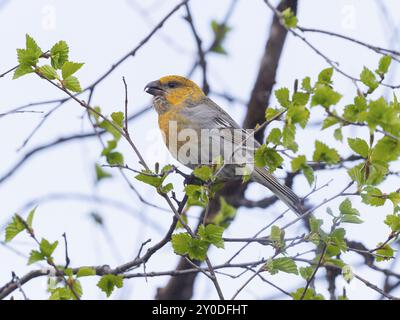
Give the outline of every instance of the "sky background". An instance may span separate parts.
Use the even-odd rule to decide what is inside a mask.
[[[143,205],[116,171],[113,178],[95,186],[94,162],[104,163],[100,158],[101,146],[96,138],[64,144],[34,156],[0,187],[0,239],[4,239],[4,226],[15,212],[25,214],[38,203],[34,226],[37,236],[61,242],[55,254],[58,263],[65,262],[61,235],[66,232],[72,266],[109,264],[114,267],[135,257],[142,241],[152,238],[150,245],[162,238],[170,224],[172,214]],[[23,47],[26,33],[34,37],[43,49],[49,48],[57,41],[64,40],[69,44],[71,61],[86,62],[78,74],[83,88],[91,83],[140,42],[157,23],[179,1],[99,0],[34,0],[0,0],[1,72],[17,64],[15,48]],[[124,94],[122,75],[126,78],[129,89],[129,108],[130,114],[150,104],[150,97],[142,90],[147,83],[168,74],[186,75],[196,58],[196,46],[181,8],[165,25],[134,57],[127,60],[95,89],[92,105],[100,105],[105,114],[123,110]],[[228,24],[233,28],[225,44],[228,55],[207,55],[210,85],[213,92],[231,94],[246,103],[255,80],[272,17],[271,12],[261,0],[239,1]],[[303,26],[335,31],[376,45],[398,50],[400,41],[395,28],[399,23],[400,1],[352,0],[299,0],[298,21]],[[73,133],[90,132],[90,123],[82,119],[83,110],[73,101],[56,110],[24,148],[18,150],[26,138],[41,119],[42,114],[16,114],[0,118],[0,178],[26,153],[34,147]],[[300,40],[289,35],[279,65],[276,87],[293,87],[294,80],[309,76],[315,80],[319,72],[329,65]],[[375,69],[380,58],[377,54],[355,44],[321,35],[306,34],[306,38],[350,74],[358,76],[364,65]],[[30,75],[11,82],[11,76],[0,79],[0,113],[27,103],[62,97],[61,93],[47,83]],[[148,163],[176,163],[169,157],[158,130],[156,113],[151,110],[130,125],[131,136]],[[387,238],[388,229],[382,220],[392,209],[391,204],[372,209],[354,200],[365,224],[346,226],[349,239],[360,240],[370,248]],[[26,257],[16,254],[14,250],[27,255],[35,244],[25,235],[20,235],[8,246],[0,245],[0,285],[10,280],[12,271],[21,276],[40,265],[26,266]],[[278,204],[266,209],[240,209],[235,220],[223,236],[230,237],[249,237],[283,211],[285,206]],[[212,40],[211,19],[222,20],[231,1],[192,0],[190,4],[195,24],[207,48]],[[115,292],[111,298],[153,299],[157,289],[167,284],[168,276],[144,279],[126,280],[124,288]],[[313,195],[311,202],[316,204],[347,186],[349,179],[344,169],[316,174],[319,186],[334,178],[330,186]],[[329,129],[321,133],[317,126],[314,130],[300,131],[297,138],[304,154],[311,157],[315,138],[328,142],[345,154],[351,152],[346,145],[333,140]],[[178,260],[169,244],[150,259],[146,266],[147,271],[173,270]],[[256,278],[238,297],[243,299],[284,298],[279,292]],[[375,299],[377,294],[356,280],[347,285],[340,276],[337,280],[337,289],[346,287],[349,298]],[[360,268],[361,257],[347,252],[342,258],[358,273],[378,285],[382,284],[382,277],[366,268]],[[339,105],[344,106],[351,101],[355,93],[353,84],[342,76],[334,74],[335,88],[344,95]],[[196,281],[194,298],[217,298],[213,284],[200,274]],[[216,95],[210,96],[240,123],[246,111],[244,103],[230,103]],[[267,278],[290,292],[304,285],[297,277],[279,273]],[[45,278],[39,278],[24,285],[25,291],[31,299],[47,297]],[[272,253],[270,248],[254,244],[238,258],[236,262],[257,260]],[[129,176],[144,198],[166,209],[166,203],[154,190]],[[96,286],[99,277],[82,279],[85,299],[96,299],[106,297]],[[241,246],[229,243],[226,250],[211,248],[210,258],[214,265],[223,262]],[[225,294],[229,298],[251,275],[247,274],[237,280],[219,276]],[[268,192],[261,186],[251,185],[246,194],[252,199],[264,198]],[[122,141],[120,148],[130,166],[138,168],[136,156]],[[311,191],[305,178],[296,178],[294,189],[301,196]],[[390,177],[380,189],[391,191],[398,185],[398,180]],[[398,68],[394,65],[386,81],[396,84],[400,82],[397,72]],[[95,225],[90,214],[94,212],[100,214],[106,223],[104,228]],[[299,223],[288,229],[287,237],[299,235],[303,230]],[[344,133],[367,138],[367,131],[346,129]],[[48,195],[69,195],[67,199],[44,201],[39,200]],[[317,291],[328,297],[325,282],[317,282]],[[325,209],[320,209],[315,215],[328,221]],[[44,105],[30,109],[45,112],[52,106]],[[314,111],[311,122],[320,120],[322,113]],[[290,254],[305,251],[308,246],[298,246]],[[201,74],[198,70],[192,78],[201,84]],[[181,179],[171,179],[181,192]],[[281,221],[282,225],[294,218],[289,214]],[[342,199],[328,205],[335,210]],[[190,210],[191,217],[197,217],[198,209]],[[100,197],[104,202],[92,201],[94,196]],[[387,11],[386,17],[379,2],[383,3]],[[13,292],[15,298],[22,298],[18,292]],[[325,275],[322,269],[317,279]],[[384,91],[373,95],[386,94],[391,93]]]

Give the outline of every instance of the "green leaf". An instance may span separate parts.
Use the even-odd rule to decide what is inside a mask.
[[[390,66],[392,60],[391,56],[387,55],[384,56],[380,58],[378,69],[377,68],[376,73],[380,75],[382,77],[387,73]]]
[[[301,267],[299,268],[299,272],[302,278],[306,280],[310,279],[314,271],[314,267],[310,266],[306,267]]]
[[[332,232],[330,236],[331,240],[335,246],[336,245],[340,250],[340,251],[345,252],[347,251],[347,245],[345,239],[346,230],[342,228],[337,228]]]
[[[269,272],[273,275],[279,272],[280,271],[288,273],[298,274],[298,270],[296,264],[293,259],[292,259],[288,257],[281,257],[283,258],[269,259],[267,262],[264,266],[264,269]]]
[[[365,187],[363,191],[366,192],[361,194],[362,200],[362,202],[368,204],[372,206],[383,206],[386,200],[386,199],[383,195],[380,189],[374,187],[368,186],[366,187]]]
[[[313,156],[313,160],[317,162],[324,162],[328,164],[334,164],[339,162],[340,161],[340,157],[337,151],[333,148],[328,147],[327,145],[317,140],[315,142],[315,150]]]
[[[208,244],[207,242],[200,239],[195,239],[191,238],[190,246],[188,252],[189,258],[192,259],[196,260],[203,261],[205,260],[208,248]]]
[[[28,226],[31,227],[32,227],[34,215],[36,211],[37,207],[33,208],[35,209],[32,209],[29,213],[26,221]]]
[[[313,184],[315,178],[314,174],[314,170],[308,165],[306,165],[302,167],[302,169],[303,173],[307,180],[310,186]]]
[[[389,246],[391,245],[386,244],[381,248],[376,251],[376,254],[380,256],[375,257],[377,262],[386,261],[392,259],[394,255],[394,250]],[[382,245],[382,243],[378,243],[377,247],[383,246]]]
[[[50,290],[51,294],[51,295],[49,298],[49,300],[69,300],[73,299],[73,294],[69,288],[67,287],[60,287]]]
[[[96,275],[96,270],[94,268],[90,267],[82,267],[78,269],[77,275],[78,279],[80,277],[92,276]]]
[[[354,138],[348,138],[348,143],[351,149],[358,154],[364,158],[367,158],[368,156],[369,151],[369,147],[366,141],[362,139],[358,138],[352,139]]]
[[[363,97],[357,96],[354,100],[354,104],[351,104],[345,107],[343,115],[343,118],[349,121],[354,122],[362,122],[366,120],[367,111],[366,113],[366,111],[368,107],[367,102],[365,97]]]
[[[58,76],[57,72],[52,66],[48,65],[44,65],[38,68],[38,73],[44,77],[50,80],[53,80],[58,78]]]
[[[265,117],[267,121],[268,121],[272,119],[280,113],[282,113],[284,109],[277,109],[269,107],[268,107],[265,113]]]
[[[107,154],[106,159],[109,164],[113,166],[114,165],[120,165],[120,166],[124,165],[124,159],[123,155],[119,152],[109,152],[111,153]]]
[[[283,159],[278,153],[275,149],[267,147],[266,145],[263,145],[257,149],[255,153],[255,158],[254,156],[256,166],[259,167],[263,167],[268,166],[268,169],[272,172],[276,170],[276,168],[280,167],[283,162]]]
[[[104,170],[103,169],[100,165],[96,164],[95,163],[96,180],[96,181],[100,181],[104,179],[112,177],[112,175]]]
[[[320,294],[316,294],[314,290],[315,289],[309,288],[308,287],[305,293],[303,297],[303,295],[305,288],[299,288],[294,292],[290,293],[294,300],[301,300],[299,299],[308,300],[324,300],[324,297]]]
[[[277,226],[275,225],[271,227],[271,230],[270,237],[269,237],[271,241],[275,241],[280,242],[281,240],[282,230]]]
[[[138,175],[134,177],[138,180],[155,187],[157,188],[161,186],[163,181],[163,180],[161,177],[154,175],[154,173],[146,171],[142,171],[144,172],[139,174]]]
[[[341,219],[341,222],[345,223],[360,224],[364,222],[364,221],[357,216],[353,215],[343,215]]]
[[[36,250],[32,250],[30,253],[30,255],[28,261],[28,265],[30,265],[36,262],[41,261],[46,259],[46,256],[42,253]]]
[[[371,160],[374,161],[378,160],[379,161],[388,162],[397,160],[400,155],[400,142],[393,139],[389,137],[386,136],[379,140],[375,146],[372,151]]]
[[[392,215],[387,215],[385,220],[384,223],[390,227],[393,233],[394,232],[400,231],[400,216],[399,216],[395,214],[390,214]]]
[[[311,105],[311,106],[315,106],[320,105],[326,108],[328,108],[333,105],[336,105],[340,100],[342,96],[341,94],[333,90],[333,89],[326,85],[321,85],[316,88],[316,89],[312,98]]]
[[[103,276],[102,276],[97,284],[97,285],[102,291],[106,293],[107,297],[109,297],[112,293],[114,291],[115,287],[120,288],[122,288],[123,284],[123,277],[119,275],[108,274]]]
[[[67,89],[74,92],[80,92],[82,91],[79,80],[75,77],[74,76],[70,76],[62,80],[63,86]]]
[[[226,37],[230,30],[231,32],[231,28],[224,23],[219,23],[215,20],[211,20],[211,27],[214,34],[214,41],[212,46],[209,51],[220,54],[227,54],[226,50],[223,47],[223,43],[226,38]]]
[[[34,71],[34,69],[29,65],[20,64],[18,68],[14,71],[13,80],[30,73],[33,73]]]
[[[308,93],[311,93],[313,89],[311,85],[311,78],[307,76],[307,77],[304,78],[301,83],[301,88]]]
[[[223,227],[212,224],[208,224],[205,228],[202,224],[199,228],[198,234],[202,240],[203,240],[214,245],[218,248],[224,248],[224,242],[222,238],[222,235],[224,231]]]
[[[369,92],[373,92],[379,85],[378,81],[376,79],[375,75],[372,71],[365,67],[364,66],[363,70],[360,75],[360,79],[364,85],[365,85],[369,88]]]
[[[224,228],[224,229],[228,227],[233,219],[235,218],[237,209],[230,205],[229,205],[223,197],[220,197],[220,209],[213,219],[212,222],[213,223]]]
[[[299,155],[299,156],[293,159],[291,163],[293,173],[298,171],[301,170],[305,176],[309,184],[312,185],[314,181],[314,172],[312,168],[307,164],[306,157],[303,155]]]
[[[113,121],[117,126],[121,128],[123,127],[124,117],[124,113],[122,112],[113,112],[111,115],[111,117]]]
[[[298,146],[296,142],[295,143],[296,128],[294,124],[286,124],[283,129],[282,136],[282,144],[287,148],[293,151],[293,152],[297,152],[298,148]]]
[[[323,122],[322,127],[321,129],[323,130],[332,126],[340,122],[339,121],[337,118],[330,116],[329,116],[325,118]]]
[[[211,167],[204,165],[202,166],[196,167],[193,171],[193,173],[195,176],[203,181],[207,181],[211,179],[213,175],[213,172]]]
[[[306,157],[305,155],[299,155],[291,161],[291,163],[292,171],[295,172],[299,171],[307,162]]]
[[[191,240],[191,236],[187,233],[180,233],[172,235],[171,239],[171,243],[175,253],[179,255],[184,255],[188,254],[190,246]]]
[[[289,93],[289,89],[287,88],[282,88],[275,90],[275,94],[276,98],[282,107],[288,108],[290,103]]]
[[[34,53],[28,50],[24,49],[17,49],[17,58],[20,65],[21,66],[27,66],[36,67],[37,63],[38,63],[39,57]]]
[[[43,255],[48,258],[51,257],[52,254],[58,245],[58,241],[51,243],[46,239],[43,238],[40,243],[40,250]]]
[[[314,217],[310,217],[309,222],[310,229],[312,233],[317,233],[317,234],[321,233],[321,227],[323,224],[323,220],[321,219],[317,219]]]
[[[43,53],[43,52],[39,46],[38,46],[36,42],[30,35],[26,34],[26,50],[32,52],[38,59]]]
[[[290,7],[281,12],[282,17],[284,26],[289,29],[292,28],[296,28],[297,26],[298,20],[291,8]]]
[[[169,183],[165,185],[160,187],[159,190],[159,192],[163,194],[167,194],[168,193],[174,189],[174,187],[172,183]]]
[[[335,128],[334,134],[334,138],[337,140],[342,142],[343,140],[343,135],[342,130],[341,128],[337,128],[336,130]]]
[[[339,208],[341,215],[359,215],[359,211],[356,209],[352,207],[352,205],[351,201],[347,198],[340,204]]]
[[[69,61],[65,61],[65,62],[62,67],[62,75],[63,79],[65,79],[72,75],[80,69],[84,64],[85,63],[77,63]]]
[[[391,202],[392,200],[392,202],[395,208],[400,202],[400,192],[391,192],[387,197]]]
[[[207,193],[204,187],[203,186],[195,185],[186,185],[185,188],[185,192],[188,196],[188,204],[191,205],[195,205],[202,206],[202,207],[206,206],[208,202],[208,198]]]
[[[24,230],[25,230],[25,226],[23,222],[23,219],[17,214],[15,214],[12,219],[11,223],[8,224],[6,228],[5,241],[7,242],[11,241],[14,237]]]
[[[66,42],[64,41],[60,41],[54,45],[51,49],[50,51],[51,59],[51,65],[56,69],[61,69],[66,61],[68,61],[69,53],[69,48]]]
[[[304,106],[291,106],[288,111],[286,115],[286,119],[292,124],[296,124],[298,123],[303,129],[306,126],[310,116],[310,111]]]
[[[319,83],[328,85],[332,84],[332,80],[331,80],[333,73],[334,70],[332,66],[321,71],[318,76],[318,81]]]
[[[105,130],[111,134],[112,134],[115,140],[118,141],[121,137],[121,133],[107,120],[103,120],[99,125],[99,127]]]
[[[273,128],[270,132],[266,140],[266,141],[274,144],[275,145],[279,145],[281,140],[282,134],[280,129],[278,128]]]
[[[293,95],[292,99],[293,101],[293,105],[298,106],[305,106],[308,102],[310,96],[308,93],[300,92],[294,92]]]
[[[350,266],[349,265],[345,265],[342,269],[342,273],[343,277],[346,282],[350,283],[353,278],[354,278],[354,274]]]

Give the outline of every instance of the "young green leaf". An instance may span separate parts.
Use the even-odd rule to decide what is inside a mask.
[[[376,254],[379,256],[376,256],[376,261],[379,262],[383,261],[387,261],[393,258],[394,254],[394,251],[392,247],[391,249],[391,246],[387,244],[383,246],[382,247],[382,243],[378,243],[377,247],[381,247],[380,249],[376,250]]]
[[[280,271],[288,273],[298,274],[298,270],[296,264],[293,259],[292,259],[288,257],[281,257],[283,258],[269,259],[267,262],[264,266],[264,269],[269,272],[273,275],[279,272]]]
[[[396,232],[400,231],[400,216],[396,214],[390,214],[392,215],[387,215],[385,221],[383,222],[391,228],[392,232]]]
[[[108,178],[112,177],[112,175],[104,170],[103,169],[100,165],[96,164],[95,163],[96,180],[97,182],[102,180]]]
[[[229,205],[223,197],[220,197],[220,209],[218,213],[215,216],[212,221],[212,223],[222,227],[225,228],[223,229],[227,228],[236,215],[236,210],[233,206]]]
[[[61,69],[66,61],[68,61],[69,53],[69,48],[66,42],[64,41],[60,41],[54,45],[51,49],[50,51],[51,61],[51,65],[56,69]]]
[[[364,188],[363,193],[361,193],[362,201],[363,202],[372,206],[383,206],[386,200],[386,199],[383,195],[380,189],[370,186],[368,186]]]
[[[37,69],[37,72],[44,77],[50,80],[53,80],[58,78],[58,76],[57,72],[52,66],[48,65],[43,65]]]
[[[123,284],[123,277],[119,275],[108,274],[103,276],[102,276],[97,284],[97,285],[102,291],[106,293],[107,297],[109,297],[112,293],[114,291],[115,287],[120,288],[122,288]]]
[[[62,75],[63,79],[65,79],[72,75],[80,69],[84,64],[85,63],[77,63],[69,61],[65,61],[65,62],[62,67]]]
[[[76,92],[80,92],[82,91],[79,80],[75,77],[74,76],[70,76],[62,80],[62,83],[65,88],[71,91]]]
[[[360,79],[363,83],[365,85],[369,88],[369,92],[373,92],[379,85],[378,81],[376,79],[375,75],[372,71],[365,67],[364,66],[363,70],[360,75]]]
[[[17,214],[15,214],[12,219],[11,223],[8,224],[6,228],[5,239],[6,243],[7,242],[11,241],[14,237],[24,230],[25,230],[25,224],[23,223],[23,219]]]
[[[96,270],[94,268],[90,267],[80,267],[77,273],[77,277],[81,277],[92,276],[96,275]]]
[[[32,250],[30,253],[30,255],[28,261],[28,265],[30,265],[36,262],[41,261],[46,259],[46,256],[42,253],[36,250]]]
[[[123,127],[124,117],[124,113],[122,112],[113,112],[111,115],[111,117],[113,121],[117,126],[121,128]]]
[[[297,26],[298,20],[291,8],[290,7],[281,12],[281,14],[284,26],[289,29],[292,28],[296,28]]]
[[[14,71],[13,80],[18,79],[18,78],[27,74],[35,72],[34,71],[34,69],[29,65],[20,64],[16,70]]]
[[[273,128],[270,132],[266,140],[266,141],[274,144],[275,145],[279,145],[281,143],[281,139],[282,135],[281,130],[278,128]]]
[[[369,151],[369,147],[366,141],[362,139],[358,138],[348,138],[348,143],[351,149],[358,154],[364,158],[367,158],[368,156]]]
[[[212,224],[209,224],[204,227],[202,224],[200,227],[198,233],[201,239],[209,243],[214,245],[218,248],[224,248],[224,242],[222,238],[222,235],[224,231],[223,227]]]
[[[288,108],[290,103],[289,93],[289,89],[287,88],[282,88],[275,90],[275,96],[278,101],[282,107]]]
[[[324,162],[328,164],[334,164],[339,162],[340,161],[340,157],[337,151],[333,148],[328,147],[327,145],[317,140],[315,142],[315,150],[313,156],[313,160],[317,162]]]
[[[195,176],[203,181],[207,181],[211,179],[213,174],[211,167],[204,165],[202,166],[196,167],[193,172],[193,173]]]
[[[324,297],[320,294],[316,294],[314,290],[315,289],[309,288],[300,288],[290,294],[292,296],[294,300],[301,300],[299,299],[306,300],[324,300]],[[304,290],[306,290],[305,294],[304,291]]]
[[[333,89],[326,85],[321,85],[316,88],[313,97],[312,95],[311,106],[315,106],[320,105],[326,108],[328,108],[333,105],[336,105],[340,100],[342,96],[341,94],[333,90]]]
[[[378,69],[377,68],[376,73],[380,75],[382,77],[387,73],[390,66],[392,60],[391,56],[387,55],[384,56],[380,58]]]

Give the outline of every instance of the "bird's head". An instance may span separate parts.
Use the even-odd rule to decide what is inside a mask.
[[[190,80],[181,76],[172,75],[160,78],[159,80],[153,81],[147,84],[144,90],[155,97],[155,103],[164,104],[164,108],[171,107],[179,107],[185,105],[191,105],[199,103],[206,96],[202,90],[197,84]]]

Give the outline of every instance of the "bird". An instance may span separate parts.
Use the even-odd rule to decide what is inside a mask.
[[[224,162],[222,168],[217,174],[217,178],[221,181],[237,180],[244,178],[237,174],[238,170],[249,167],[249,163],[242,163],[232,160],[225,164],[226,156],[233,158],[240,153],[239,159],[247,161],[249,156],[253,159],[255,150],[261,146],[252,134],[241,128],[229,114],[207,96],[203,91],[194,81],[178,75],[169,75],[148,83],[143,90],[153,96],[152,102],[154,108],[158,114],[158,124],[168,149],[174,158],[187,167],[194,169],[200,165],[213,165],[216,156],[221,156]],[[287,186],[281,183],[267,168],[250,166],[250,172],[246,170],[241,171],[247,172],[252,180],[266,187],[282,201],[295,213],[300,217],[304,212],[301,199]],[[202,139],[204,135],[207,139]]]

